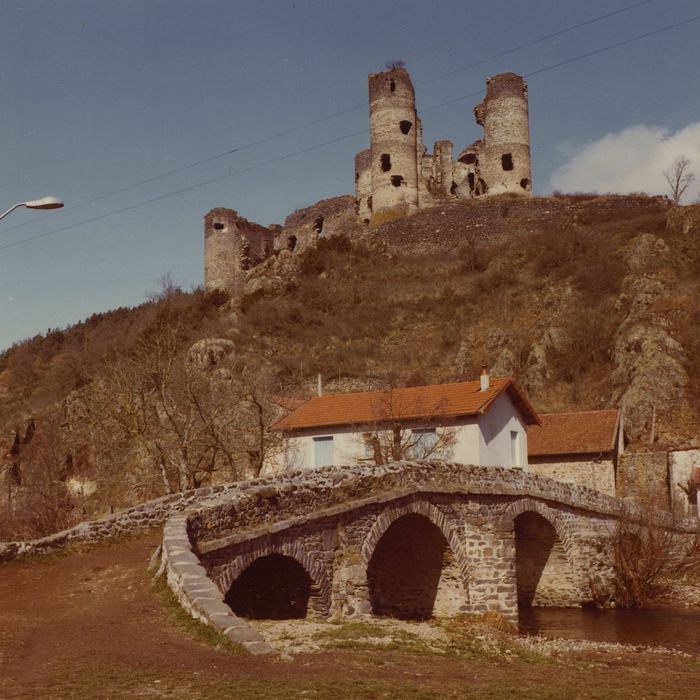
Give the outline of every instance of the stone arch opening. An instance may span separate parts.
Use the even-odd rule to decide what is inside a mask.
[[[404,135],[408,135],[412,127],[412,122],[408,120],[402,120],[399,122],[399,126],[401,131]]]
[[[465,607],[466,598],[459,566],[446,538],[438,526],[423,514],[412,513],[401,516],[392,522],[378,541],[368,564],[367,576],[372,614],[402,619],[423,620],[436,616],[453,616]]]
[[[271,554],[257,559],[251,564],[234,580],[225,597],[226,604],[240,617],[251,619],[301,619],[307,616],[311,594],[312,580],[308,573],[300,563],[291,557],[279,554]]]
[[[515,550],[515,560],[518,608],[526,608],[544,606],[564,607],[578,604],[580,598],[578,586],[565,547],[554,526],[548,519],[536,512],[527,510],[514,518]]]

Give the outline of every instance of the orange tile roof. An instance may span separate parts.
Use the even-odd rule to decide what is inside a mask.
[[[345,393],[311,398],[287,416],[274,424],[272,428],[276,430],[291,430],[316,427],[351,425],[363,425],[394,420],[431,419],[485,414],[499,395],[507,391],[529,425],[539,423],[539,418],[527,399],[521,394],[511,378],[491,378],[489,389],[484,392],[480,391],[480,381],[473,381],[403,388],[384,391]]]
[[[618,409],[546,414],[541,416],[541,425],[528,428],[528,453],[531,457],[551,455],[608,453],[614,451],[619,415]]]

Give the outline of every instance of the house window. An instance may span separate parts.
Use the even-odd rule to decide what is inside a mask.
[[[521,459],[520,436],[519,432],[515,431],[510,431],[511,454],[511,458],[512,466],[517,467],[521,467]]]
[[[438,442],[438,437],[435,429],[416,429],[412,431],[412,438],[413,446],[412,448],[413,458],[418,459],[422,459],[432,455]]]
[[[314,446],[314,467],[317,468],[333,465],[333,436],[328,436],[326,437],[319,437],[313,438]]]

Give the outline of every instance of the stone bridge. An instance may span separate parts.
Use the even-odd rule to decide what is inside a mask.
[[[612,559],[610,543],[618,518],[630,509],[623,501],[586,488],[508,469],[431,462],[398,462],[380,467],[333,467],[247,482],[169,519],[164,530],[163,559],[170,586],[194,616],[216,626],[254,652],[270,651],[264,640],[245,623],[247,619],[276,619],[315,616],[351,617],[371,614],[418,620],[467,612],[497,611],[516,621],[519,608],[536,605],[580,606],[612,595]],[[697,524],[689,521],[669,526],[690,539]]]

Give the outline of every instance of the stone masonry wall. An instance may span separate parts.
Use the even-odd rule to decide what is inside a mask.
[[[410,537],[414,522],[434,533],[439,531],[449,552],[438,575],[436,566],[427,566],[434,580],[416,579],[416,588],[436,590],[436,602],[444,613],[498,611],[511,617],[517,616],[517,591],[536,573],[545,584],[536,588],[534,604],[577,605],[610,588],[612,575],[609,542],[620,512],[635,518],[635,507],[593,490],[511,470],[437,463],[403,463],[380,467],[334,467],[242,483],[225,494],[216,494],[168,522],[163,546],[169,582],[186,608],[257,652],[266,651],[266,644],[222,603],[228,587],[255,559],[277,553],[299,561],[312,579],[311,612],[353,617],[382,609],[391,575],[386,553],[381,554],[382,539],[394,526]],[[534,539],[538,541],[549,537],[550,548],[534,547],[547,555],[524,572],[515,557],[519,539],[523,548]],[[399,614],[425,604],[425,597],[393,599]],[[666,525],[689,538],[694,536],[695,521],[672,523],[669,517]]]
[[[385,244],[387,249],[398,252],[431,253],[457,249],[472,237],[489,242],[556,229],[562,230],[566,228],[624,214],[630,218],[641,217],[666,211],[669,205],[664,198],[641,196],[600,196],[581,201],[576,198],[556,197],[515,197],[504,195],[496,197],[464,201],[419,212],[409,217],[383,224],[375,230],[375,236]]]
[[[614,497],[616,488],[615,467],[612,459],[579,459],[563,457],[561,461],[555,461],[545,458],[529,457],[528,462],[531,473],[565,482],[585,485]]]

